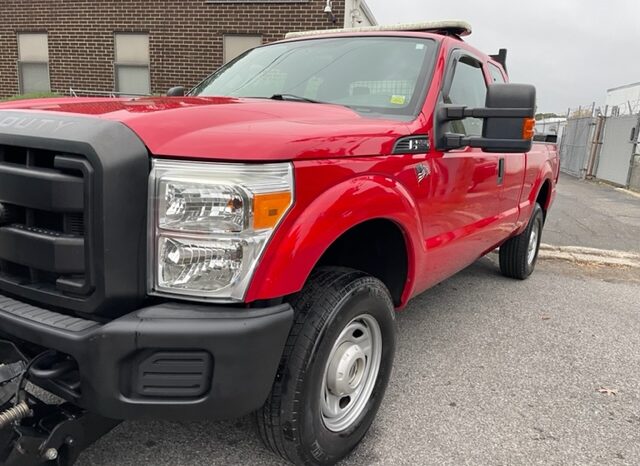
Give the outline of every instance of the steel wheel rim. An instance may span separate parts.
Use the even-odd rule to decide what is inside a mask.
[[[326,364],[322,381],[322,389],[320,395],[322,418],[325,427],[333,432],[341,432],[351,427],[365,410],[376,383],[382,358],[382,334],[378,323],[375,318],[368,314],[364,314],[355,318],[348,323],[335,341]]]
[[[537,221],[531,231],[528,247],[527,256],[527,261],[528,265],[532,265],[536,256],[537,250],[539,231],[539,226]]]

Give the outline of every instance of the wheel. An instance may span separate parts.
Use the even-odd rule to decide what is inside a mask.
[[[519,279],[525,279],[530,276],[535,267],[538,255],[540,245],[542,230],[544,223],[544,215],[541,206],[536,203],[530,220],[525,230],[519,235],[508,240],[500,247],[499,254],[499,263],[502,274],[508,277]]]
[[[345,268],[321,268],[314,272],[301,292],[291,303],[296,313],[294,323],[286,344],[272,391],[264,405],[256,414],[259,433],[266,446],[287,460],[300,465],[333,465],[351,452],[366,434],[380,406],[389,378],[395,351],[395,311],[389,292],[382,282],[359,271]]]

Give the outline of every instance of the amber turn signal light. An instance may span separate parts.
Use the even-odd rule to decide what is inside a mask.
[[[278,193],[256,194],[254,198],[253,212],[254,216],[253,226],[255,230],[266,229],[275,227],[286,211],[291,203],[291,192],[282,192]]]
[[[523,124],[522,139],[529,140],[533,139],[534,135],[534,131],[536,122],[534,118],[526,118],[523,120]]]

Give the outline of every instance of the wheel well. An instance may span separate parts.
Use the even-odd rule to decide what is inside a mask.
[[[352,228],[340,236],[327,250],[320,259],[316,266],[342,266],[360,270],[380,280],[387,286],[396,305],[400,304],[407,277],[408,267],[408,257],[404,234],[398,225],[391,221],[383,219],[377,219],[365,222]]]
[[[549,197],[551,193],[551,184],[549,180],[546,180],[543,184],[538,194],[536,201],[542,207],[543,212],[546,219],[546,215],[548,206]]]

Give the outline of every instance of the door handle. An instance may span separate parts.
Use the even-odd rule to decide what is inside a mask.
[[[504,177],[504,166],[505,162],[503,157],[499,159],[498,168],[498,177],[497,184],[500,185],[503,183]]]

